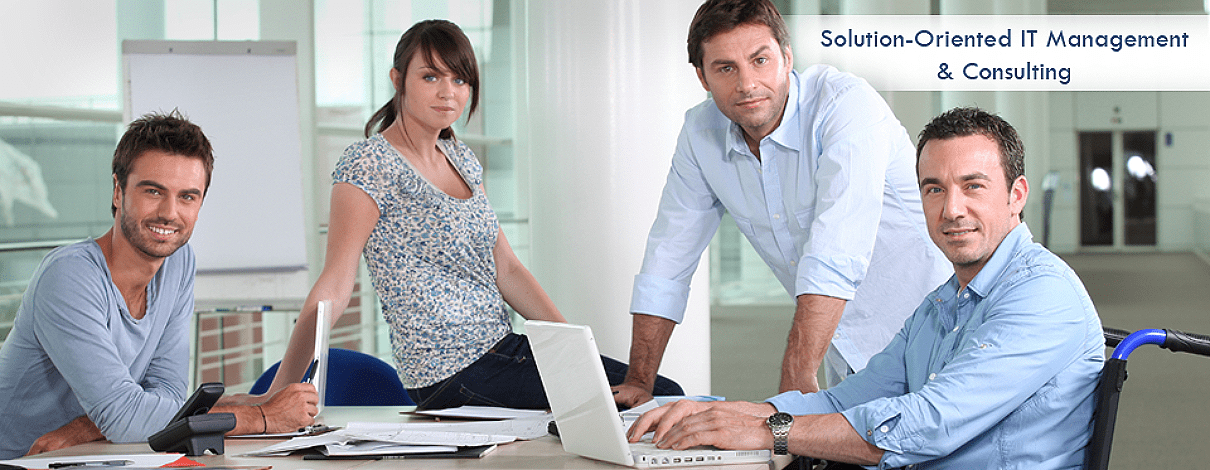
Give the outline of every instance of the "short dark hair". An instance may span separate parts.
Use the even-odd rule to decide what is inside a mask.
[[[769,0],[709,0],[699,7],[691,23],[687,42],[689,62],[697,68],[703,68],[703,49],[702,44],[717,34],[726,32],[745,24],[759,24],[767,26],[784,53],[788,50],[790,39],[785,22],[776,8]]]
[[[214,160],[212,146],[200,127],[186,119],[177,109],[167,114],[148,113],[130,123],[126,131],[119,141],[113,155],[112,166],[112,173],[119,187],[124,191],[132,167],[135,161],[146,152],[156,150],[171,154],[199,159],[203,165],[206,176],[203,196],[210,183]],[[111,204],[111,214],[116,215],[116,207]]]
[[[393,68],[406,78],[409,63],[415,54],[421,54],[427,66],[435,68],[435,58],[439,58],[454,76],[466,81],[471,88],[471,102],[467,116],[473,115],[478,105],[480,80],[478,67],[471,42],[460,28],[450,21],[433,19],[418,22],[406,31],[398,41],[393,58]],[[406,88],[400,84],[391,100],[386,103],[370,118],[364,129],[365,136],[386,130],[396,119]],[[447,127],[438,134],[441,139],[449,139],[454,137],[452,129]]]
[[[923,149],[929,140],[942,140],[973,135],[982,135],[994,141],[998,146],[1001,158],[1001,165],[1005,175],[1009,191],[1017,178],[1025,175],[1024,146],[1016,130],[1003,118],[975,107],[957,107],[937,116],[920,132],[916,149],[917,166]]]

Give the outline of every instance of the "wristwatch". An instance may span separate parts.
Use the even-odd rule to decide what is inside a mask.
[[[777,412],[767,418],[766,423],[772,431],[774,444],[773,451],[775,455],[788,455],[788,438],[791,427],[793,423],[793,416],[784,412]]]

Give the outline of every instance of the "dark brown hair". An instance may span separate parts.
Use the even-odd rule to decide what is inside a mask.
[[[925,144],[931,140],[939,140],[976,135],[983,135],[997,144],[1001,158],[1001,163],[1010,192],[1016,179],[1025,174],[1024,155],[1024,145],[1015,129],[1003,118],[974,107],[959,107],[950,110],[936,117],[920,132],[916,149],[917,165]]]
[[[112,161],[112,172],[120,189],[124,191],[134,161],[148,151],[158,150],[166,153],[199,159],[203,165],[206,179],[203,196],[210,184],[214,161],[212,146],[200,127],[186,119],[177,109],[167,114],[146,114],[129,124],[127,130],[118,142]],[[116,207],[111,204],[111,214],[116,214]]]
[[[689,62],[699,69],[703,67],[703,49],[702,44],[717,34],[726,32],[744,24],[759,24],[767,26],[784,53],[788,50],[790,40],[785,22],[776,8],[769,0],[709,0],[700,6],[691,23],[687,42]]]
[[[445,64],[451,74],[467,82],[471,88],[471,103],[468,116],[475,112],[479,98],[479,72],[472,45],[469,40],[459,27],[453,23],[445,20],[426,20],[415,24],[401,36],[394,54],[393,67],[404,78],[407,74],[407,66],[415,54],[422,53],[427,66],[435,68],[436,58]],[[401,83],[392,99],[380,108],[367,123],[364,130],[366,138],[376,132],[381,132],[390,126],[397,119],[405,88]],[[453,138],[453,129],[447,128],[441,131],[439,137],[443,139]]]

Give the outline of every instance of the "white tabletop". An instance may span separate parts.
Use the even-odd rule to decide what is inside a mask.
[[[303,460],[301,456],[257,457],[240,457],[241,454],[279,442],[284,439],[226,438],[224,444],[226,452],[222,455],[204,455],[189,458],[211,467],[271,467],[275,470],[339,470],[355,468],[359,470],[414,469],[488,469],[513,470],[550,469],[614,469],[625,468],[610,463],[592,460],[564,452],[557,438],[549,436],[530,441],[520,441],[502,445],[484,457],[477,459],[447,459],[365,460]],[[433,419],[409,414],[413,407],[355,407],[332,406],[325,407],[319,421],[330,426],[342,426],[349,422],[403,422]],[[152,453],[147,443],[129,444],[112,444],[105,441],[97,441],[37,456],[106,455]],[[728,470],[777,470],[789,463],[789,458],[779,457],[772,464],[748,465],[730,465],[718,467],[691,467],[699,469],[716,468]]]

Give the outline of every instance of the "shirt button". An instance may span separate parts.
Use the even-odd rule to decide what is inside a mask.
[[[867,430],[867,436],[872,436],[872,430]]]
[[[955,326],[952,331],[955,332],[957,332],[958,331],[960,327],[959,326]]]
[[[986,344],[980,344],[980,349],[985,349],[989,346]]]
[[[884,425],[879,429],[882,433],[886,433],[889,432],[889,428],[888,427]]]
[[[774,214],[773,217],[775,219],[780,219],[780,214]]]
[[[935,373],[931,373],[929,376],[929,379],[930,381],[935,379],[936,375]]]

